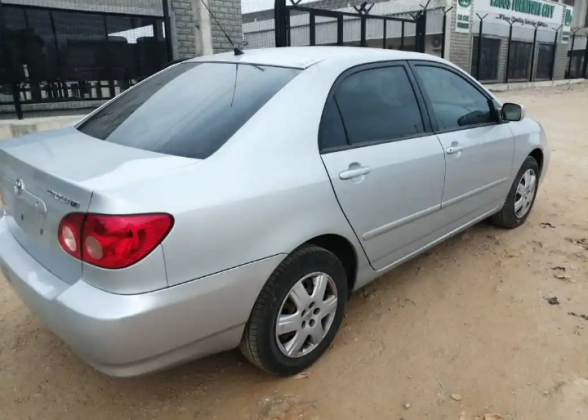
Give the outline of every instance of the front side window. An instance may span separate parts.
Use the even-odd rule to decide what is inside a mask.
[[[238,131],[248,120],[301,71],[297,69],[230,63],[193,63],[187,62],[168,68],[130,90],[92,116],[77,128],[88,135],[105,141],[139,149],[165,154],[198,159],[205,159],[214,153]]]
[[[415,71],[430,102],[440,130],[453,130],[475,125],[490,123],[494,121],[488,99],[479,91],[463,78],[451,71],[439,67],[416,65]]]
[[[392,66],[361,71],[346,78],[336,89],[335,98],[340,111],[350,144],[353,145],[378,141],[396,139],[418,134],[424,132],[422,117],[412,85],[403,66]]]

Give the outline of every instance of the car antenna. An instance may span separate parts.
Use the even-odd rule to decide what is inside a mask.
[[[204,5],[207,10],[219,27],[229,42],[233,47],[234,55],[238,56],[239,55],[243,55],[244,53],[242,50],[235,46],[235,45],[231,39],[220,24],[219,22],[209,8],[206,1],[204,0],[201,3]]]

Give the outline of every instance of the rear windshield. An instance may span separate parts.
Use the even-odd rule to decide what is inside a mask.
[[[190,158],[205,159],[214,153],[234,134],[271,98],[301,71],[297,69],[230,63],[184,63],[166,69],[132,89],[102,109],[77,128],[88,135],[105,141],[149,151]]]

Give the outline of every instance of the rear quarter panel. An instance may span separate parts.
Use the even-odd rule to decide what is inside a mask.
[[[367,259],[339,206],[318,151],[318,126],[329,90],[336,78],[347,65],[342,64],[339,69],[323,69],[312,67],[304,71],[273,98],[236,133],[231,140],[212,156],[191,166],[178,169],[147,183],[96,192],[108,196],[108,204],[101,202],[111,212],[123,213],[146,212],[168,212],[175,217],[174,229],[163,243],[168,284],[172,286],[278,254],[286,255],[311,238],[326,234],[336,234],[345,238],[356,248],[359,272],[366,273]]]

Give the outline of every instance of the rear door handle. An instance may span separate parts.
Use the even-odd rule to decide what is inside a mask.
[[[462,146],[451,146],[446,149],[446,154],[454,154],[460,152],[464,150],[464,147]]]
[[[355,168],[342,171],[339,175],[340,180],[347,180],[361,176],[367,175],[371,170],[371,168],[366,166],[364,167],[357,167]]]

